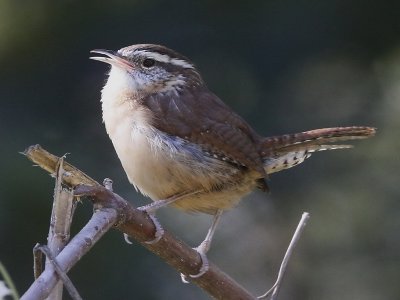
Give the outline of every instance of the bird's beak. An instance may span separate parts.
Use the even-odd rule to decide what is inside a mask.
[[[120,56],[116,51],[100,49],[96,49],[89,52],[99,54],[106,55],[104,56],[91,56],[90,59],[91,59],[106,63],[126,70],[130,70],[134,68],[134,66],[126,59]]]

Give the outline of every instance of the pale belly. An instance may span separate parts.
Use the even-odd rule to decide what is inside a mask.
[[[172,137],[160,132],[155,128],[138,123],[120,122],[110,135],[119,158],[130,182],[134,185],[136,189],[153,200],[161,200],[176,195],[184,193],[198,192],[197,194],[185,197],[171,204],[178,208],[189,211],[196,211],[213,214],[219,209],[226,210],[237,204],[243,196],[252,191],[256,185],[256,181],[251,175],[240,170],[225,162],[205,155],[198,146],[191,144],[184,140],[176,137]]]

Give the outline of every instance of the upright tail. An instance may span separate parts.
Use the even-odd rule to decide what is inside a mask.
[[[339,127],[319,129],[298,133],[264,138],[262,146],[262,152],[264,163],[264,167],[267,174],[269,174],[293,167],[301,163],[315,152],[327,150],[344,149],[353,147],[352,145],[340,144],[331,144],[337,142],[367,138],[375,135],[376,129],[371,127]]]

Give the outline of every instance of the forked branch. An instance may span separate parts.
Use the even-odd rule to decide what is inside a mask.
[[[93,203],[95,212],[90,220],[86,225],[65,247],[56,257],[57,263],[66,274],[110,228],[114,227],[131,237],[164,260],[179,272],[186,275],[198,273],[202,263],[198,253],[183,242],[177,239],[166,231],[160,241],[154,244],[150,244],[145,242],[154,239],[155,229],[154,224],[146,213],[137,209],[121,197],[103,186],[72,165],[64,161],[63,166],[64,172],[59,174],[62,178],[62,183],[75,190],[75,196],[89,196]],[[216,299],[257,299],[226,274],[217,268],[214,264],[210,263],[208,271],[202,276],[198,278],[192,278],[191,281],[203,289],[212,297]],[[59,280],[54,268],[47,268],[34,282],[21,299],[43,299],[48,296]],[[55,175],[60,158],[51,154],[36,144],[25,150],[23,154],[32,161],[52,175]],[[277,282],[271,290],[275,296],[280,285],[285,268],[295,245],[299,238],[308,216],[304,215],[300,223],[282,263]]]
[[[179,272],[185,274],[196,274],[201,266],[201,260],[196,252],[183,242],[177,239],[166,231],[160,241],[155,244],[148,244],[144,242],[154,238],[155,228],[147,214],[135,208],[121,197],[105,188],[81,171],[65,161],[63,165],[65,171],[63,175],[63,183],[75,190],[75,195],[88,195],[92,197],[95,213],[89,222],[70,242],[56,258],[58,263],[66,272],[72,268],[82,256],[88,252],[93,245],[107,230],[113,226],[137,241],[164,260]],[[226,274],[217,268],[214,264],[210,263],[209,271],[199,278],[192,279],[193,283],[197,284],[214,298],[219,299],[254,299],[256,298]],[[46,297],[58,280],[57,276],[53,270],[47,271],[45,270],[24,295],[21,299],[41,299]],[[28,148],[23,154],[37,165],[54,175],[60,157],[51,154],[36,144]]]

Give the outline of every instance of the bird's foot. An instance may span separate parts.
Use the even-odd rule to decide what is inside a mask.
[[[213,221],[211,227],[210,227],[206,237],[203,241],[198,247],[192,249],[199,253],[202,263],[202,265],[198,273],[193,275],[189,273],[189,277],[194,278],[198,278],[204,275],[209,269],[209,263],[206,254],[209,250],[211,246],[212,239],[215,232],[215,230],[220,220],[222,214],[222,210],[217,210],[214,216]],[[189,283],[185,275],[181,273],[181,278],[183,283]]]
[[[202,263],[201,267],[198,273],[193,275],[191,274],[188,275],[192,278],[198,278],[205,274],[208,271],[209,267],[209,262],[207,257],[206,254],[208,251],[210,247],[210,245],[209,241],[205,240],[197,247],[192,249],[199,253]]]
[[[155,213],[160,207],[165,206],[165,203],[161,203],[159,202],[164,202],[163,200],[159,200],[147,205],[139,207],[137,209],[147,213],[149,217],[152,221],[155,227],[155,230],[154,239],[149,241],[145,241],[145,243],[150,244],[154,244],[160,241],[160,240],[164,234],[164,230],[161,225],[160,223],[155,216]]]
[[[152,220],[156,230],[155,232],[154,239],[149,241],[144,242],[150,244],[155,244],[161,239],[164,234],[164,230],[158,220],[156,219],[155,214],[157,210],[187,196],[195,194],[199,192],[200,191],[195,191],[197,192],[184,193],[178,194],[163,200],[157,200],[151,203],[137,208],[137,209],[147,213],[150,219]],[[125,235],[125,239],[129,244],[129,237],[128,239]]]
[[[198,273],[196,274],[189,274],[190,279],[191,278],[198,278],[204,275],[209,269],[209,262],[206,254],[208,251],[210,247],[210,245],[208,241],[204,240],[198,247],[194,248],[193,248],[199,255],[201,259],[202,264]],[[183,283],[190,283],[187,279],[186,275],[185,275],[181,273],[181,279]]]

